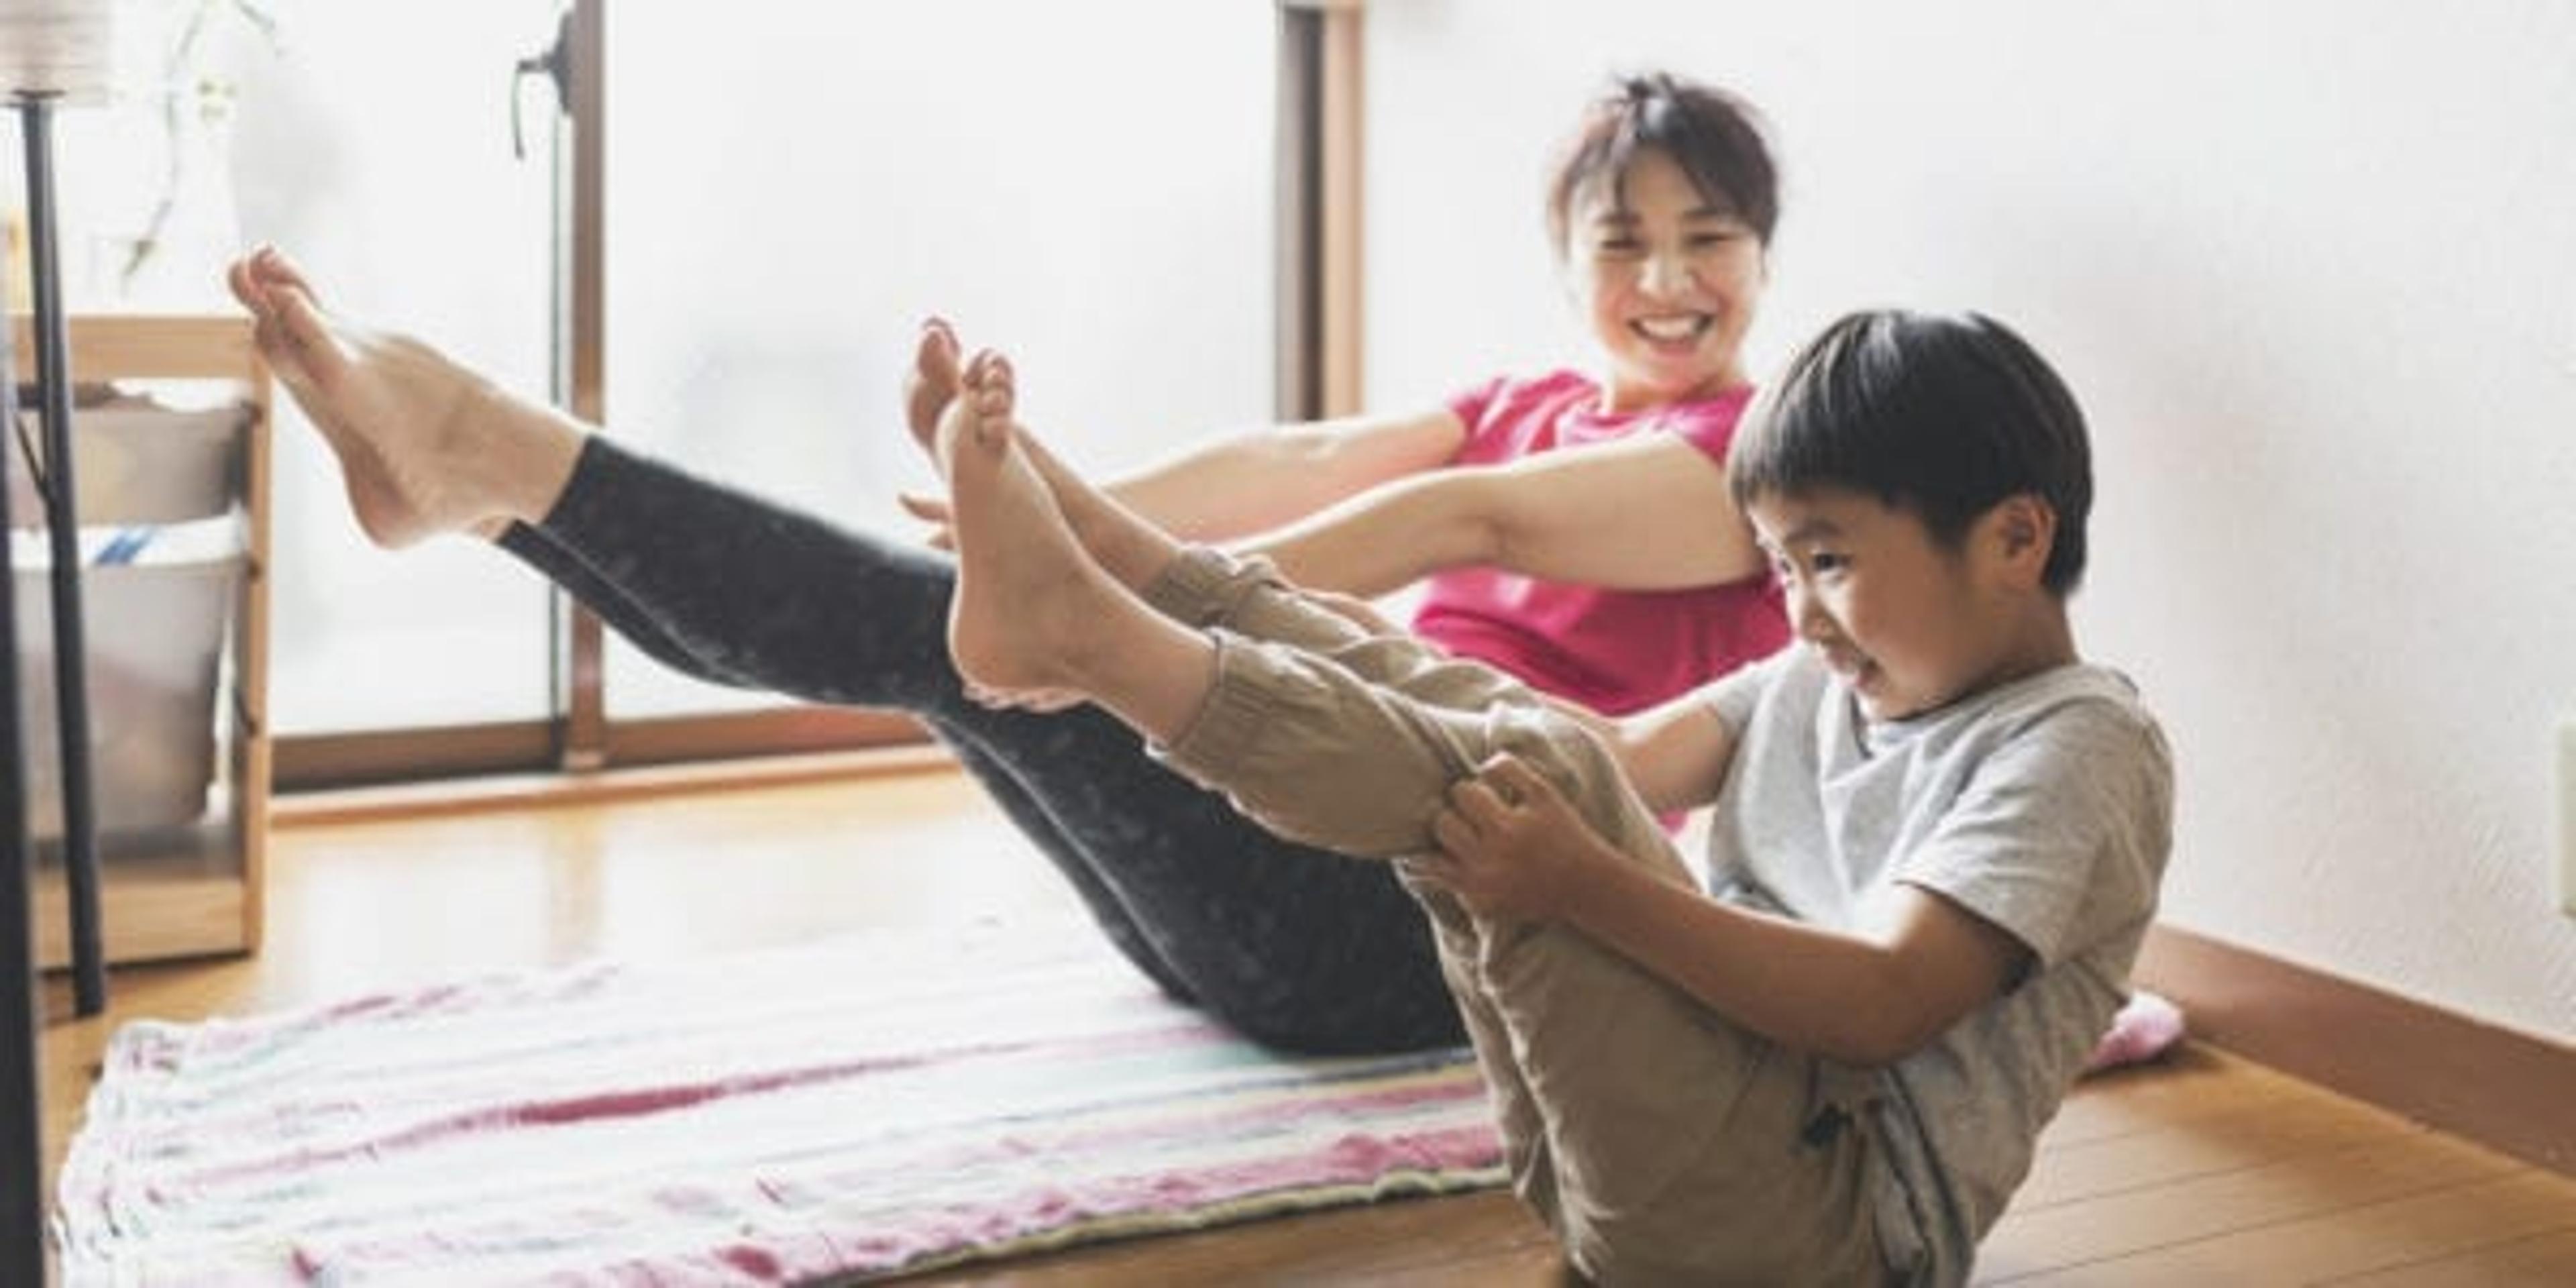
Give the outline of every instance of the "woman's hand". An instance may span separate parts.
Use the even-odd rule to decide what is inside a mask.
[[[1475,776],[1455,785],[1431,827],[1443,853],[1411,861],[1413,871],[1452,893],[1478,916],[1532,922],[1552,921],[1564,913],[1568,897],[1584,879],[1588,866],[1602,857],[1606,846],[1551,782],[1523,762],[1506,754],[1490,759]]]

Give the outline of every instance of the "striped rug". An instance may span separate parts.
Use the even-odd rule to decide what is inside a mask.
[[[130,1024],[117,1034],[60,1178],[56,1220],[67,1284],[217,1285],[311,1282],[424,1285],[842,1283],[971,1260],[1403,1195],[1489,1187],[1503,1179],[1479,1081],[1462,1051],[1392,1059],[1291,1059],[1261,1050],[1173,1005],[1092,940],[950,934],[857,939],[671,965],[602,964],[502,975],[245,1019]]]

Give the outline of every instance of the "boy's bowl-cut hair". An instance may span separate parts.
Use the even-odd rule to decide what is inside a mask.
[[[2063,381],[2030,345],[2004,325],[1977,313],[1947,315],[1885,310],[1852,313],[1837,321],[1797,354],[1729,450],[1729,482],[1739,507],[1757,498],[1835,487],[1861,492],[1918,515],[1939,543],[1954,548],[1977,518],[2010,496],[2032,494],[2053,508],[2057,526],[2043,582],[2062,598],[2079,585],[2086,559],[2086,522],[2092,497],[2088,434],[2081,411]]]

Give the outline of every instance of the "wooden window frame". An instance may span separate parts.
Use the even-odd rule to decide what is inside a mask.
[[[598,770],[920,744],[928,738],[920,724],[899,713],[797,706],[718,714],[611,719],[604,695],[606,633],[597,618],[558,590],[550,598],[550,718],[468,725],[298,734],[275,739],[275,786],[282,793],[474,776]],[[1350,414],[1360,409],[1361,74],[1362,0],[1277,0],[1279,61],[1276,153],[1275,336],[1276,414],[1285,421]],[[594,424],[606,424],[605,201],[605,0],[572,0],[562,31],[573,111],[557,127],[558,203],[566,211],[558,315],[567,321],[555,339],[555,398],[573,414]]]

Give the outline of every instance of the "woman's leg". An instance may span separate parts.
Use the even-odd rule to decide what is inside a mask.
[[[1092,709],[1050,714],[988,709],[965,698],[943,643],[955,565],[945,556],[842,530],[592,438],[551,514],[536,526],[513,529],[502,542],[660,657],[696,675],[826,703],[901,708],[924,718],[1073,884],[1114,942],[1157,983],[1261,1040],[1302,1050],[1404,1050],[1461,1040],[1420,916],[1389,875],[1271,835],[1149,758],[1135,734]]]
[[[372,536],[389,545],[463,527],[487,531],[658,659],[703,679],[830,702],[902,708],[921,716],[1069,880],[1115,945],[1161,986],[1253,1036],[1298,1050],[1406,1050],[1458,1042],[1461,1034],[1417,914],[1387,874],[1274,838],[1149,759],[1134,735],[1088,710],[1049,716],[986,709],[963,698],[942,637],[954,577],[947,557],[844,531],[650,461],[492,388],[414,340],[355,331],[323,315],[295,270],[273,254],[235,267],[234,288],[258,318],[260,347],[341,460],[353,505]]]
[[[1164,986],[1254,1039],[1288,1050],[1327,1054],[1386,1052],[1455,1045],[1466,1040],[1420,911],[1385,867],[1277,838],[1232,809],[1221,795],[1199,788],[1147,757],[1131,732],[1093,708],[1053,716],[1001,713],[1002,718],[1031,726],[1027,736],[1008,739],[1008,757],[982,751],[977,741],[951,737],[962,759],[1029,835],[1081,857],[1057,865],[1095,881],[1121,914],[1100,918],[1110,936],[1136,935],[1130,960],[1171,963]]]

